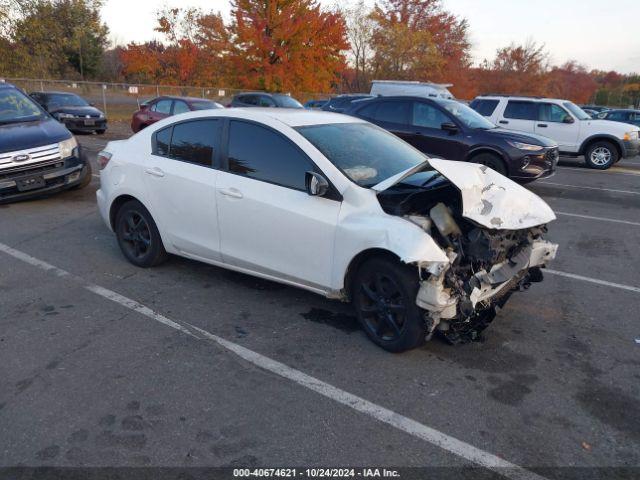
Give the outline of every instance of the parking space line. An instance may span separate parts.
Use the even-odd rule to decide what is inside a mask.
[[[629,194],[636,195],[640,195],[640,192],[632,191],[625,190],[611,189],[600,187],[595,187],[574,185],[557,183],[544,181],[539,181],[536,183],[541,184],[548,185],[561,186],[574,188],[596,190],[603,191],[607,191],[617,193]]]
[[[603,173],[610,174],[628,175],[635,176],[640,176],[640,170],[629,169],[622,167],[613,167],[607,170],[598,170],[586,168],[559,166],[558,167],[558,171],[567,170],[577,171],[586,173],[603,174]]]
[[[461,441],[442,432],[378,405],[256,352],[185,322],[174,321],[131,299],[103,287],[87,282],[80,277],[4,244],[0,243],[0,251],[40,269],[51,272],[60,277],[66,277],[78,283],[85,289],[156,321],[194,337],[210,340],[257,367],[275,374],[354,410],[427,442],[457,456],[512,480],[547,480],[546,478],[465,442]]]
[[[606,218],[593,216],[580,214],[568,213],[569,212],[554,211],[555,214],[559,215],[579,218],[598,221],[602,221],[629,225],[636,226],[640,226],[640,222],[637,222],[622,220]]]
[[[543,271],[550,274],[582,281],[596,284],[604,286],[616,288],[636,293],[640,293],[640,287],[631,286],[603,280],[560,271],[558,271],[546,268]]]

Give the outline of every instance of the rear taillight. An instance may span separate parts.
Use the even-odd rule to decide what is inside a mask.
[[[106,151],[100,151],[97,156],[97,160],[101,170],[105,168],[112,157],[112,154]]]

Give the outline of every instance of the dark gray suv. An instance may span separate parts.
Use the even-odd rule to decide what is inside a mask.
[[[290,95],[277,93],[273,94],[261,92],[246,92],[234,96],[230,105],[232,107],[262,107],[285,108],[304,108],[302,104],[292,97]]]

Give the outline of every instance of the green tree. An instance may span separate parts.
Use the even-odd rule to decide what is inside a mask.
[[[21,8],[8,12],[12,19],[12,23],[3,37],[5,43],[11,50],[9,56],[17,63],[20,71],[15,73],[22,75],[55,76],[90,78],[94,77],[99,73],[101,60],[107,45],[108,28],[100,21],[99,11],[103,0],[30,0],[19,2]],[[9,2],[13,0],[0,0]]]

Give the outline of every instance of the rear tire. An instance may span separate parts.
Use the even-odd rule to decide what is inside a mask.
[[[490,153],[480,153],[472,158],[472,162],[487,166],[502,175],[507,176],[507,170],[506,166],[504,162],[501,158],[494,154]]]
[[[377,345],[390,352],[399,353],[422,345],[428,332],[423,311],[416,304],[416,299],[419,288],[419,280],[417,270],[388,258],[378,257],[366,261],[358,270],[352,284],[352,298],[358,319],[368,337]]]
[[[143,205],[136,200],[130,200],[122,205],[116,214],[115,230],[119,245],[125,257],[133,264],[139,267],[146,268],[156,266],[167,260],[168,256],[156,225],[151,215]]]
[[[585,153],[585,161],[587,166],[594,169],[605,170],[609,168],[614,164],[619,161],[620,157],[617,149],[613,143],[605,140],[595,142],[588,147]]]

